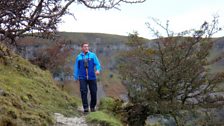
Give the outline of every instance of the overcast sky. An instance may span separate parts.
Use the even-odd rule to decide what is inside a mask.
[[[214,15],[219,15],[219,22],[220,26],[224,27],[224,0],[146,0],[146,3],[136,4],[121,4],[120,8],[121,10],[114,9],[110,10],[99,9],[95,10],[86,8],[84,5],[72,5],[69,10],[73,11],[76,18],[76,21],[73,17],[64,16],[63,20],[65,22],[59,25],[59,31],[76,32],[104,33],[122,35],[126,35],[126,36],[134,31],[138,32],[140,36],[151,39],[152,35],[151,33],[145,24],[147,22],[149,22],[151,17],[156,18],[160,20],[162,24],[166,25],[166,20],[170,20],[170,29],[177,32],[193,28],[197,28],[205,21],[211,21]],[[214,36],[224,36],[224,32],[220,32]]]

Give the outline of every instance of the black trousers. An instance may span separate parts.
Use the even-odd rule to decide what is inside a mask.
[[[88,87],[89,87],[91,99],[90,104],[90,108],[95,108],[97,101],[97,84],[96,80],[79,80],[80,84],[80,90],[82,101],[83,107],[84,109],[88,109],[89,108],[88,99]]]

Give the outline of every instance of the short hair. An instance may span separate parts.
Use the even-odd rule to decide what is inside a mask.
[[[81,45],[82,48],[84,44],[88,44],[88,45],[90,44],[86,41],[84,41]]]

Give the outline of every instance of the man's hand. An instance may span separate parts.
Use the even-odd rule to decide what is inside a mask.
[[[94,73],[97,75],[101,74],[100,73],[98,70]]]

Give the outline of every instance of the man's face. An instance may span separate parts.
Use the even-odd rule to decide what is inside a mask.
[[[82,49],[83,52],[86,53],[89,51],[89,47],[88,44],[83,44]]]

